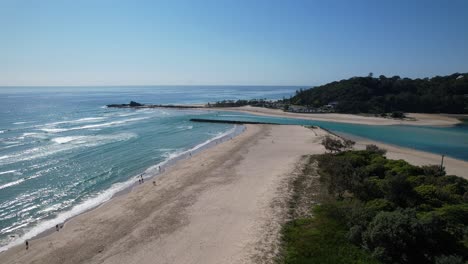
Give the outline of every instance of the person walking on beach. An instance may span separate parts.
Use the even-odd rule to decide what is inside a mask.
[[[59,225],[57,223],[56,227],[56,231],[59,231]]]
[[[26,247],[26,250],[30,249],[29,248],[29,243],[26,239],[25,243]]]

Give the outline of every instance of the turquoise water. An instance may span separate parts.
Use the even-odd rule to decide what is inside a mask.
[[[140,110],[124,109],[109,109],[103,106],[110,103],[125,103],[132,100],[144,103],[166,104],[201,103],[226,99],[240,99],[261,98],[276,99],[287,97],[300,87],[254,87],[218,86],[160,87],[30,87],[26,88],[0,87],[0,247],[4,249],[33,236],[109,199],[117,192],[129,187],[137,181],[136,176],[158,173],[158,168],[194,149],[199,149],[216,139],[234,132],[235,126],[224,124],[193,123],[188,120],[195,117],[273,122],[286,124],[319,125],[332,130],[399,145],[447,155],[468,160],[468,126],[444,128],[397,126],[369,126],[257,116],[233,113],[190,110],[147,109]]]
[[[237,120],[267,122],[286,124],[314,125],[323,127],[332,131],[366,138],[390,144],[407,147],[438,154],[445,155],[464,160],[468,160],[468,123],[464,123],[450,127],[402,126],[404,125],[386,126],[375,126],[316,121],[275,117],[257,116],[240,113],[219,112],[217,115],[206,118],[229,120]]]

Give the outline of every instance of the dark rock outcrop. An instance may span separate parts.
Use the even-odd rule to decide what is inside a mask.
[[[109,107],[120,108],[137,107],[143,107],[144,105],[145,104],[138,103],[134,101],[132,101],[128,104],[110,104],[106,106]]]

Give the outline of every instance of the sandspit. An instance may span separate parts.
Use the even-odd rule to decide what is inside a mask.
[[[431,114],[411,113],[407,114],[407,119],[404,120],[378,117],[349,114],[329,113],[316,113],[310,114],[285,112],[278,109],[272,109],[260,107],[244,106],[243,107],[207,108],[213,110],[224,111],[241,112],[264,116],[269,116],[284,117],[300,119],[346,123],[372,125],[407,125],[430,126],[449,126],[461,123],[459,119],[454,116],[439,114]],[[467,118],[467,115],[459,115],[460,118]]]

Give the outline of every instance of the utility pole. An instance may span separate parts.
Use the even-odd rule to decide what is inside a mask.
[[[441,163],[440,168],[440,172],[442,176],[443,169],[443,167],[444,157],[446,155],[442,155]]]

